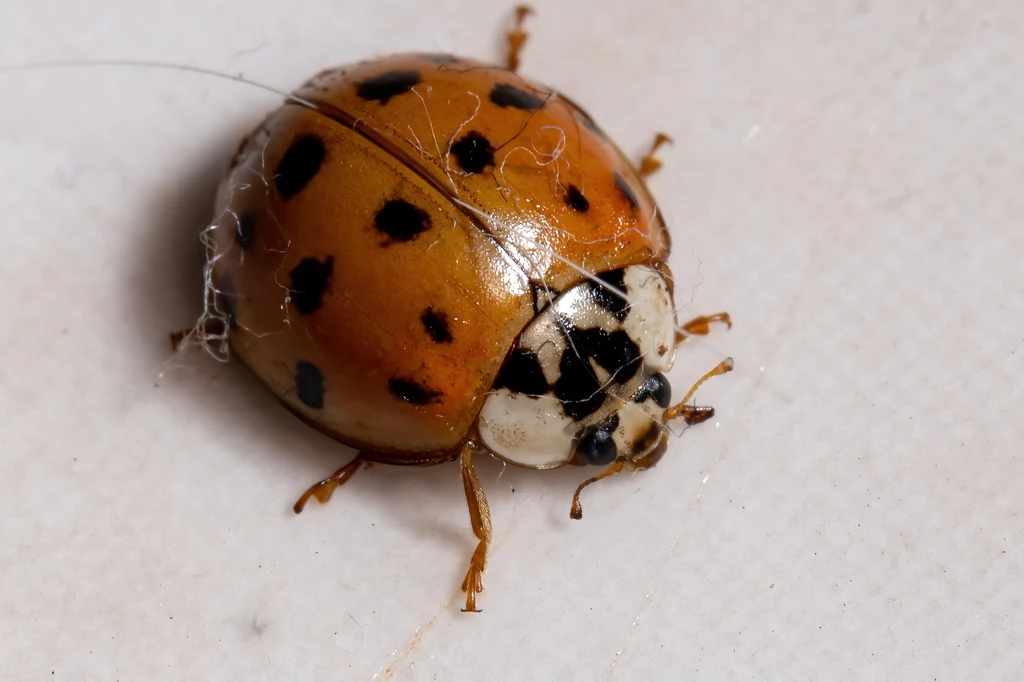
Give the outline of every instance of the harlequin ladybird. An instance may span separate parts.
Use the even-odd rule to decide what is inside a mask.
[[[666,422],[679,417],[692,424],[711,417],[713,409],[685,405],[696,387],[674,406],[665,373],[672,367],[677,344],[691,334],[707,334],[711,322],[731,323],[724,312],[676,327],[667,229],[642,178],[658,168],[653,151],[668,139],[661,135],[636,169],[586,112],[567,97],[515,74],[526,8],[518,9],[507,69],[438,53],[400,55],[324,71],[305,84],[241,143],[218,193],[215,219],[208,233],[210,310],[222,320],[232,352],[291,410],[310,425],[360,452],[349,464],[308,490],[294,506],[298,514],[310,496],[326,499],[366,461],[425,466],[459,460],[473,529],[479,541],[464,582],[467,611],[476,611],[491,529],[487,502],[473,467],[473,455],[488,452],[511,464],[540,470],[572,463],[607,467],[576,490],[570,516],[580,518],[579,494],[585,485],[619,471],[652,467],[667,445]],[[727,359],[700,380],[732,369]]]

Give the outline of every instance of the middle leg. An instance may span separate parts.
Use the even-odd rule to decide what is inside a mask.
[[[478,544],[472,556],[469,569],[463,582],[462,589],[466,594],[466,605],[463,612],[479,612],[476,603],[476,595],[483,590],[482,576],[485,569],[487,549],[492,537],[492,529],[488,504],[472,463],[472,456],[477,449],[473,444],[467,444],[461,454],[461,472],[473,531],[478,540]]]

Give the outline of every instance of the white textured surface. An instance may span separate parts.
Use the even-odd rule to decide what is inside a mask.
[[[1024,6],[1016,1],[595,2],[538,3],[522,70],[578,99],[627,150],[639,151],[657,129],[676,138],[653,185],[673,228],[682,299],[700,281],[688,313],[730,310],[737,326],[680,352],[677,387],[733,354],[738,370],[705,386],[699,401],[718,407],[717,421],[686,432],[656,469],[589,488],[581,523],[567,517],[579,471],[527,472],[482,466],[497,531],[480,615],[461,614],[458,586],[473,544],[456,466],[406,470],[378,466],[361,473],[327,505],[291,515],[293,498],[348,454],[288,415],[242,371],[196,356],[174,361],[166,333],[190,323],[197,311],[199,248],[195,235],[208,216],[219,169],[244,131],[279,99],[252,88],[183,71],[100,67],[0,72],[0,282],[0,680],[683,679],[1009,680],[1024,668],[1024,548],[1021,512],[1024,453],[1024,191]],[[507,8],[470,0],[417,3],[311,0],[299,11],[274,2],[38,1],[5,8],[0,25],[0,64],[105,58],[152,59],[226,70],[288,90],[322,67],[399,50],[444,50],[497,59]]]

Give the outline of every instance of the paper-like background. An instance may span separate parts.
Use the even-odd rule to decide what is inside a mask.
[[[1024,670],[1024,548],[1021,511],[1024,485],[1024,191],[1024,6],[1014,0],[603,2],[536,2],[522,72],[578,100],[629,153],[639,153],[657,130],[676,139],[651,185],[673,230],[681,316],[727,309],[737,324],[681,351],[674,380],[681,387],[730,354],[738,370],[705,386],[698,401],[718,408],[716,420],[684,433],[657,468],[589,488],[582,522],[567,517],[579,471],[531,472],[481,465],[496,530],[480,615],[462,614],[459,584],[473,545],[457,466],[412,470],[376,466],[298,518],[289,509],[298,493],[343,462],[349,452],[292,418],[240,368],[170,351],[166,333],[191,324],[200,305],[200,242],[220,170],[241,136],[280,99],[255,88],[186,71],[96,66],[0,72],[0,680],[641,680],[1010,680]],[[87,3],[40,0],[2,9],[0,67],[57,60],[149,59],[230,72],[288,91],[322,68],[397,51],[430,49],[501,60],[511,6],[467,0],[279,3],[115,0]]]

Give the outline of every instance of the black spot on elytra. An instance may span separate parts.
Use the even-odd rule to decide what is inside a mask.
[[[670,384],[664,374],[656,373],[646,380],[646,381],[637,391],[632,398],[633,402],[641,403],[653,397],[657,405],[662,408],[666,408],[670,405],[672,392]]]
[[[617,187],[626,199],[634,209],[639,209],[640,206],[639,201],[634,191],[626,181],[619,173],[614,173],[614,179]]]
[[[215,285],[218,310],[226,316],[229,328],[233,330],[237,329],[236,310],[236,305],[235,300],[237,296],[234,285],[233,276],[229,273],[221,276]]]
[[[421,59],[441,64],[450,64],[458,62],[459,58],[451,54],[439,53],[423,53],[423,54],[416,55]]]
[[[409,91],[415,86],[421,82],[421,74],[415,70],[392,70],[360,82],[357,91],[357,95],[364,100],[378,101],[385,106],[391,98]]]
[[[577,441],[576,452],[586,463],[593,465],[607,465],[614,461],[617,456],[617,448],[612,436],[613,432],[618,428],[619,422],[618,414],[614,414],[602,424],[585,428]]]
[[[475,131],[466,134],[459,140],[452,145],[451,150],[462,170],[468,174],[480,173],[486,168],[494,165],[494,149],[486,138],[481,134]]]
[[[605,401],[606,393],[590,364],[591,360],[611,374],[613,382],[624,383],[633,377],[639,369],[641,358],[638,346],[624,330],[609,333],[600,328],[583,329],[571,328],[567,334],[568,345],[560,361],[560,376],[554,387],[554,391],[566,414],[577,421],[597,411]]]
[[[324,388],[323,375],[317,366],[307,361],[297,361],[295,371],[295,384],[297,397],[306,406],[315,409],[322,409],[324,404]]]
[[[274,176],[275,183],[278,195],[283,199],[288,199],[296,195],[310,182],[320,169],[326,155],[326,151],[322,140],[317,135],[306,135],[294,141],[278,163]]]
[[[236,222],[235,241],[244,251],[250,251],[253,245],[255,237],[255,226],[256,220],[253,214],[246,212],[237,216]]]
[[[492,103],[503,108],[509,107],[529,111],[534,111],[542,108],[546,101],[531,93],[506,83],[499,83],[494,85],[489,96]]]
[[[592,280],[588,280],[591,296],[595,302],[614,316],[618,321],[624,321],[627,317],[630,305],[622,295],[618,292],[625,293],[624,270],[619,269],[595,275],[605,286]]]
[[[449,328],[447,315],[442,311],[435,310],[433,307],[428,307],[422,314],[420,318],[428,335],[437,343],[451,343],[453,339]]]
[[[430,219],[427,213],[406,201],[396,198],[385,203],[375,216],[375,227],[393,241],[406,242],[411,240],[430,227]]]
[[[388,381],[388,388],[393,396],[405,402],[416,405],[425,405],[435,401],[441,394],[441,392],[430,389],[414,381],[397,378],[393,378]]]
[[[570,184],[565,199],[566,203],[576,211],[578,212],[585,213],[589,210],[590,204],[589,202],[579,189]]]
[[[549,387],[536,354],[528,350],[515,348],[505,361],[494,383],[494,389],[507,388],[512,392],[535,396],[539,396],[548,392]]]
[[[323,262],[311,257],[305,258],[290,271],[291,285],[289,291],[290,297],[297,310],[303,314],[310,314],[317,310],[322,304],[322,298],[328,287],[332,276],[334,260],[334,256],[327,256]]]

